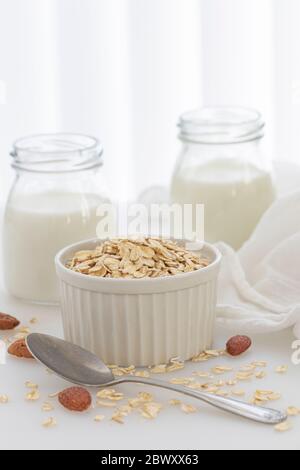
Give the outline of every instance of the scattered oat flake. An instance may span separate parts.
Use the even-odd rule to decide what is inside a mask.
[[[116,407],[115,403],[111,402],[112,401],[97,400],[96,405],[99,407],[114,408]]]
[[[131,408],[139,408],[143,406],[145,404],[143,403],[152,402],[153,400],[153,395],[147,392],[140,392],[137,398],[130,399],[129,398],[128,403]]]
[[[35,401],[39,400],[40,396],[40,394],[38,390],[37,389],[33,389],[33,390],[27,393],[26,396],[26,400],[29,401]]]
[[[211,359],[216,358],[217,358],[224,355],[226,351],[222,350],[208,350],[203,352],[202,352],[197,355],[196,355],[191,358],[192,362],[205,362]]]
[[[170,365],[171,364],[178,363],[184,363],[184,361],[181,361],[179,356],[175,357],[174,357],[169,360]]]
[[[137,408],[141,406],[143,402],[138,398],[134,398],[132,399],[128,399],[128,403],[131,408]]]
[[[34,324],[38,323],[38,319],[36,317],[32,317],[34,318],[31,318],[29,322],[30,324]]]
[[[103,389],[99,391],[98,391],[96,395],[97,398],[107,398],[112,395],[111,394],[115,392],[115,390],[113,389]]]
[[[60,392],[58,391],[53,393],[52,393],[48,395],[48,398],[52,398],[50,399],[54,398],[58,397],[58,396]]]
[[[7,404],[9,400],[8,396],[3,394],[1,395],[0,396],[0,404]]]
[[[191,414],[196,412],[198,411],[196,407],[192,405],[182,403],[180,406],[180,408],[183,412],[187,414]]]
[[[127,416],[132,412],[132,408],[128,405],[123,405],[119,407],[118,410],[123,416]]]
[[[124,418],[123,420],[124,416],[119,412],[117,411],[112,415],[111,420],[119,424],[124,424]]]
[[[261,372],[257,372],[255,375],[256,378],[259,379],[264,379],[267,375],[268,374],[264,371],[260,371]]]
[[[274,393],[272,390],[257,390],[256,393],[257,395],[264,396],[268,396]]]
[[[141,413],[144,418],[149,419],[154,419],[156,418],[163,407],[161,404],[154,402],[146,402],[148,403],[144,403],[140,410]]]
[[[268,398],[271,401],[275,401],[280,400],[282,396],[281,395],[280,393],[273,393],[269,395]]]
[[[231,386],[236,386],[238,382],[237,380],[230,380],[226,382],[226,385]]]
[[[104,420],[105,418],[105,416],[103,415],[97,415],[94,417],[94,421],[96,422],[100,422]]]
[[[19,333],[28,335],[30,333],[30,329],[27,327],[21,327],[18,329]]]
[[[292,427],[291,423],[287,421],[276,425],[275,428],[276,431],[280,432],[284,432],[289,431]]]
[[[203,384],[196,382],[194,384],[194,382],[187,385],[185,385],[189,388],[195,390],[204,390],[204,388],[206,392],[206,384],[203,385]],[[217,391],[217,386],[216,389]]]
[[[116,422],[120,424],[124,424],[124,422],[123,418],[127,416],[131,413],[132,410],[130,406],[126,405],[123,405],[114,412],[111,419]]]
[[[50,403],[48,402],[44,402],[46,403],[43,403],[41,410],[44,412],[49,412],[54,410],[54,406]]]
[[[136,374],[133,374],[137,377],[148,378],[150,377],[150,373],[146,370],[142,370],[144,371],[138,371],[134,373]]]
[[[156,366],[155,366],[151,368],[151,373],[156,374],[162,374],[167,372],[167,365],[165,364],[161,364]]]
[[[107,399],[113,401],[119,401],[124,399],[124,394],[122,393],[117,392],[113,389],[104,389],[100,391],[99,391],[96,396],[101,399]]]
[[[214,394],[221,397],[227,397],[231,394],[230,393],[224,390],[220,390],[220,389]]]
[[[40,387],[36,384],[30,381],[26,381],[25,384],[26,388],[32,389],[36,389]]]
[[[111,370],[113,371],[112,372],[115,377],[119,377],[125,375],[120,369],[116,368]]]
[[[257,368],[263,368],[267,367],[268,363],[265,361],[256,361],[251,364]]]
[[[216,394],[218,391],[218,387],[213,386],[205,388],[205,391],[208,393],[212,394]]]
[[[171,399],[170,401],[169,399],[169,404],[172,406],[177,406],[181,405],[181,401],[177,399]]]
[[[131,365],[133,366],[126,367],[128,368],[121,367],[111,368],[112,372],[115,377],[127,375],[133,375],[135,372],[135,366]]]
[[[221,375],[228,372],[230,372],[234,369],[232,367],[222,366],[217,366],[212,369],[212,373],[219,375]]]
[[[177,385],[188,385],[192,383],[196,379],[192,378],[188,378],[190,377],[184,378],[185,377],[180,377],[178,378],[174,378],[170,380],[170,383]]]
[[[174,363],[168,366],[167,367],[167,371],[168,373],[173,372],[175,371],[184,369],[184,363],[177,362],[179,363]]]
[[[138,394],[138,398],[143,401],[148,402],[153,401],[153,395],[151,393],[145,392],[139,392]]]
[[[300,415],[300,408],[295,407],[291,406],[289,408],[288,406],[287,412],[288,416],[296,416]]]
[[[42,424],[44,426],[42,427],[48,428],[55,427],[57,424],[57,422],[55,418],[51,417],[47,418],[49,419],[44,420]]]
[[[205,362],[209,360],[210,359],[210,355],[209,357],[208,355],[204,353],[201,353],[197,355],[192,357],[192,362]]]
[[[202,386],[200,387],[205,390],[212,387],[212,386],[215,387],[215,386],[212,382],[208,382],[206,383],[199,384],[201,383],[197,384]]]
[[[269,398],[266,396],[255,395],[254,399],[256,402],[265,403],[269,401]]]
[[[279,366],[275,369],[276,373],[281,374],[285,374],[288,370],[288,366],[286,365],[281,365],[283,366]]]
[[[225,386],[226,386],[226,382],[221,380],[219,380],[219,381],[213,384],[215,386],[219,388],[221,388]]]
[[[240,389],[241,390],[232,390],[232,392],[231,392],[233,396],[240,397],[241,397],[245,396],[246,392],[244,390]]]
[[[254,364],[248,364],[244,366],[243,365],[240,369],[240,372],[248,372],[255,371],[256,367]]]
[[[253,398],[251,402],[255,404],[261,404],[266,403],[270,401],[275,401],[280,399],[281,398],[281,394],[280,393],[276,393],[270,390],[257,390],[255,393]]]
[[[207,350],[206,349],[205,354],[211,357],[219,357],[225,355],[225,350]]]
[[[209,372],[195,371],[191,374],[194,376],[196,376],[200,378],[206,378],[211,377],[211,374]]]
[[[254,398],[250,400],[250,403],[254,405],[262,407],[260,406],[263,406],[266,402],[267,404],[267,400],[256,399]]]
[[[247,371],[249,372],[238,372],[236,376],[236,379],[240,381],[246,381],[251,379],[252,377],[253,379],[254,373],[251,371]]]

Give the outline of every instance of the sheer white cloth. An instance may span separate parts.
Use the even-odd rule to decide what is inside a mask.
[[[223,261],[220,278],[217,313],[218,317],[218,323],[242,333],[262,333],[281,330],[294,325],[295,335],[300,338],[300,199],[300,192],[298,191],[278,200],[264,216],[251,238],[237,254],[228,246],[221,242],[218,246],[223,255]]]

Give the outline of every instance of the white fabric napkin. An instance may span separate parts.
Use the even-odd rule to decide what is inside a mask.
[[[223,254],[223,258],[218,295],[217,318],[218,323],[242,333],[262,333],[280,330],[294,325],[295,335],[300,339],[300,192],[296,192],[276,201],[262,219],[251,238],[238,253],[224,243],[219,243],[218,247]]]

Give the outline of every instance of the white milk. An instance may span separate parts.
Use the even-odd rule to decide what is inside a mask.
[[[82,240],[96,237],[96,229],[99,219],[96,215],[97,207],[104,201],[98,195],[62,192],[46,192],[14,197],[7,207],[5,218],[4,233],[4,245],[5,249],[4,258],[5,264],[4,268],[7,287],[10,293],[21,299],[46,303],[52,303],[59,301],[59,293],[54,264],[54,258],[60,249],[72,243]]]
[[[240,248],[245,241],[249,238],[264,212],[269,208],[275,197],[272,175],[251,165],[247,165],[235,160],[216,160],[202,166],[182,169],[174,176],[171,191],[172,202],[184,204],[205,204],[205,239],[210,242],[225,241],[236,249]]]

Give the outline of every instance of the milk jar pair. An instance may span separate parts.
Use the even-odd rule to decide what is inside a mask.
[[[101,236],[97,230],[101,208],[109,201],[102,172],[102,147],[95,138],[80,135],[58,134],[24,138],[15,143],[12,154],[16,178],[7,203],[4,225],[4,272],[6,285],[10,293],[21,299],[41,303],[56,303],[59,299],[58,285],[54,267],[54,258],[58,251],[71,244]],[[273,202],[275,195],[271,163],[260,149],[265,127],[259,112],[237,108],[206,108],[184,114],[179,123],[182,148],[173,176],[171,187],[171,202],[182,204],[204,204],[205,239],[209,242],[225,241],[238,250],[250,236],[263,214]]]

